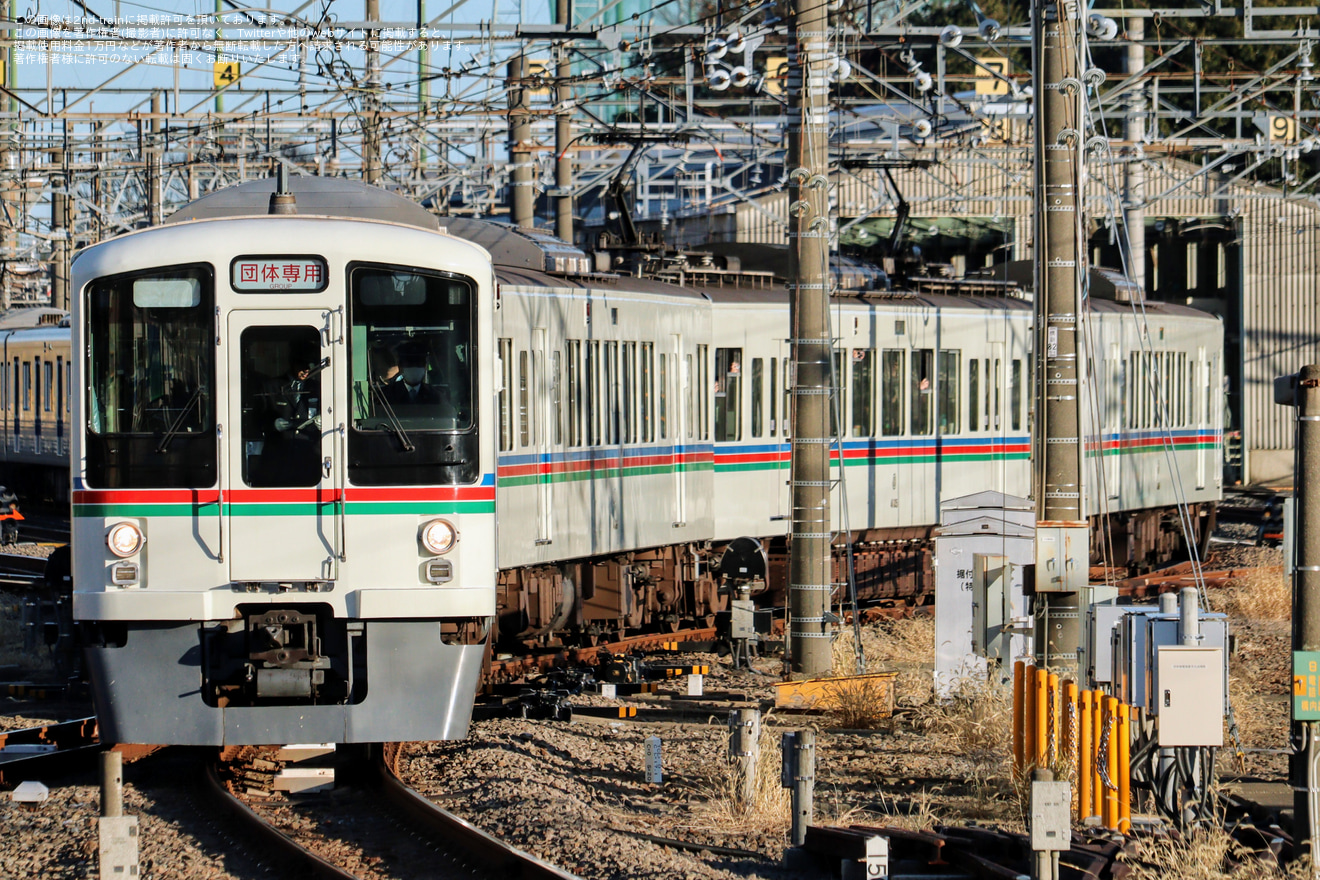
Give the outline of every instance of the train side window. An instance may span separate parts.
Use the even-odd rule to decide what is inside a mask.
[[[741,374],[742,350],[733,348],[716,348],[715,423],[715,442],[727,442],[741,440]]]
[[[751,409],[751,437],[758,438],[763,437],[764,419],[763,406],[764,384],[764,360],[760,358],[753,358],[751,364],[750,386]]]
[[[32,364],[29,360],[22,363],[23,381],[23,407],[24,411],[31,411],[32,387]]]
[[[980,429],[979,407],[980,403],[980,360],[972,357],[969,361],[968,384],[968,403],[969,409],[968,418],[969,430],[976,431]]]
[[[512,339],[501,337],[498,341],[501,375],[501,389],[498,394],[499,425],[499,451],[509,451],[513,449],[513,423],[511,403],[513,391],[513,365]]]
[[[938,417],[939,433],[943,435],[960,433],[960,401],[959,397],[960,385],[960,350],[940,350],[939,355],[937,382],[938,386],[939,402]]]
[[[993,426],[996,431],[1000,430],[1001,426],[1001,402],[1003,379],[1003,374],[1000,358],[995,358],[993,364],[993,401],[994,409]]]
[[[42,359],[36,356],[33,363],[34,403],[34,407],[37,412],[40,412],[42,408]]]
[[[553,434],[551,442],[556,445],[562,445],[564,441],[563,432],[564,415],[562,393],[562,356],[558,350],[552,350],[550,354],[551,407],[552,411],[551,426]]]
[[[621,406],[622,438],[624,443],[635,442],[635,424],[634,411],[635,405],[637,370],[636,366],[637,342],[627,342],[622,345],[623,378],[621,385]]]
[[[639,366],[640,387],[639,392],[639,442],[654,442],[653,391],[653,368],[654,348],[652,342],[641,343],[641,352]]]
[[[579,388],[580,376],[580,342],[576,340],[567,340],[565,344],[565,368],[564,391],[566,397],[565,406],[566,423],[565,427],[567,446],[579,446],[580,392]]]
[[[18,358],[13,358],[12,375],[13,401],[13,408],[16,414],[20,408],[21,394],[21,375],[20,362]]]
[[[667,358],[666,353],[662,352],[658,356],[657,396],[657,418],[659,425],[659,436],[661,440],[667,440],[669,436],[668,423],[668,383]]]
[[[528,351],[518,351],[518,425],[519,445],[524,448],[528,447],[531,443],[530,388],[531,374]]]
[[[710,427],[709,420],[710,416],[709,351],[709,345],[697,345],[697,388],[700,422],[700,440],[710,440]]]
[[[982,430],[991,430],[991,412],[992,386],[997,388],[998,377],[991,373],[991,361],[988,357],[982,360],[983,389],[984,393],[982,404],[983,417]]]
[[[778,376],[777,372],[778,358],[771,358],[769,370],[769,436],[776,437],[777,425]]]
[[[875,351],[871,349],[853,349],[851,358],[852,378],[852,437],[870,437],[874,435],[874,414],[873,410],[874,388]]]
[[[910,397],[911,419],[911,433],[918,436],[931,434],[933,425],[933,406],[934,360],[933,351],[928,349],[916,349],[912,352]]]
[[[904,407],[905,351],[885,349],[882,354],[881,399],[881,410],[882,432],[884,436],[901,436],[904,432]]]
[[[64,376],[65,364],[62,356],[57,356],[55,373],[56,377],[56,412],[62,411],[67,412],[67,399],[65,396],[65,386]]]
[[[605,411],[606,417],[605,442],[612,445],[620,443],[619,368],[619,342],[606,342],[605,347],[605,396],[606,402]]]
[[[693,439],[695,430],[695,424],[693,408],[694,399],[693,366],[693,355],[685,355],[685,364],[684,377],[685,385],[684,404],[686,408],[687,439]]]
[[[1023,388],[1023,378],[1022,371],[1023,363],[1021,359],[1012,359],[1011,363],[1010,386],[1010,401],[1009,399],[1011,429],[1016,431],[1021,429],[1021,423]]]
[[[1125,408],[1127,415],[1125,427],[1129,429],[1134,429],[1138,427],[1139,400],[1137,395],[1140,378],[1140,352],[1130,352],[1128,360],[1127,379],[1127,404]]]
[[[64,408],[67,416],[71,411],[71,398],[73,393],[72,378],[72,362],[65,363],[65,383],[66,393],[64,399]]]
[[[793,415],[792,402],[793,386],[793,362],[791,358],[784,358],[784,437],[788,437],[793,429],[792,422]]]
[[[53,365],[48,358],[42,363],[43,377],[43,397],[42,397],[44,412],[53,412],[54,390],[54,372]]]
[[[846,414],[845,410],[847,401],[844,353],[843,349],[834,349],[832,357],[832,368],[830,404],[830,437],[838,437],[842,434],[841,423],[846,424]]]
[[[9,367],[7,362],[0,362],[0,411],[7,411],[9,406],[9,394],[8,377]]]

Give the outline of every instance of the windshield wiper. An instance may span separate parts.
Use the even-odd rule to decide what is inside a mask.
[[[373,395],[380,405],[387,418],[389,427],[401,441],[404,452],[409,453],[415,451],[415,446],[382,391],[379,385],[372,383],[370,387]]]
[[[173,439],[177,435],[185,420],[202,396],[204,386],[199,385],[190,397],[181,411],[167,429],[156,449],[156,453],[165,453]]]

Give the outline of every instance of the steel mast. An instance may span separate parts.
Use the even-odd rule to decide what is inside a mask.
[[[828,5],[822,0],[794,0],[789,33],[788,130],[790,267],[789,272],[791,351],[794,368],[791,446],[791,482],[792,516],[789,552],[790,676],[811,678],[828,672],[832,664],[830,634],[825,618],[832,592],[830,482],[831,337],[827,262],[830,229],[828,211]]]
[[[1085,366],[1081,332],[1084,259],[1082,210],[1083,186],[1082,85],[1078,77],[1080,8],[1076,0],[1035,0],[1033,18],[1033,56],[1035,172],[1034,257],[1035,353],[1037,395],[1033,442],[1033,462],[1037,517],[1035,586],[1036,652],[1041,665],[1076,665],[1079,630],[1080,595],[1089,581],[1089,533],[1083,501],[1084,439],[1080,415],[1080,393],[1085,387]]]

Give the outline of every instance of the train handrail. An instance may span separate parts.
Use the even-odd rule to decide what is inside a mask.
[[[224,457],[223,424],[217,423],[216,431],[217,443],[217,487],[218,537],[217,562],[224,564],[224,505],[223,501],[224,471],[223,467]]]

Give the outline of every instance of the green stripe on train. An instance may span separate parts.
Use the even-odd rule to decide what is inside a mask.
[[[495,513],[494,501],[458,502],[350,502],[345,513],[356,516],[387,515],[486,514]],[[73,517],[95,518],[108,517],[169,517],[216,516],[215,502],[207,504],[105,505],[74,505]],[[226,511],[229,516],[253,517],[334,515],[335,502],[306,503],[262,504],[226,503]]]

